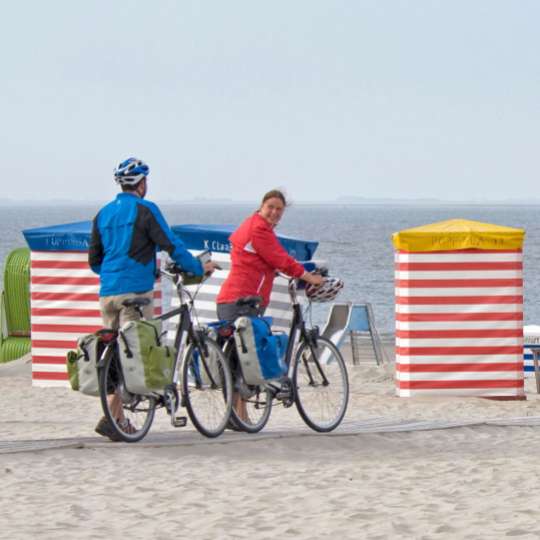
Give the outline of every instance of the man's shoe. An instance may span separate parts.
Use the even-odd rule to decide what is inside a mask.
[[[122,439],[118,435],[109,422],[106,417],[102,417],[98,423],[95,428],[95,432],[102,436],[110,439],[115,442],[120,442]]]

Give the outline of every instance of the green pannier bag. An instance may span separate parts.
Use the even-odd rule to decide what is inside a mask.
[[[82,392],[83,394],[93,396],[99,396],[99,380],[97,368],[97,364],[103,351],[104,345],[98,334],[89,334],[79,338],[77,342],[77,350],[68,352],[66,361],[69,380],[71,386],[73,390]]]
[[[176,354],[175,347],[161,346],[161,326],[160,321],[130,321],[124,324],[119,332],[118,344],[120,361],[126,387],[129,392],[145,395],[152,394],[163,394],[166,386],[172,383],[174,363]]]

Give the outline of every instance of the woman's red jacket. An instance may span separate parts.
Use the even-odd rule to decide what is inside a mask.
[[[300,277],[305,272],[304,267],[292,257],[288,255],[276,236],[271,225],[257,213],[253,215],[247,218],[229,238],[232,245],[231,256],[231,271],[222,286],[217,298],[217,303],[231,303],[242,297],[254,295],[260,295],[263,299],[263,306],[268,306],[276,269],[292,277]]]

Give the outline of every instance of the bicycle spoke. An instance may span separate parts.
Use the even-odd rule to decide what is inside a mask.
[[[293,384],[295,389],[297,409],[304,420],[313,430],[324,432],[331,431],[339,425],[346,411],[349,390],[347,373],[343,359],[335,346],[325,338],[318,338],[316,346],[304,342],[297,354],[293,376]]]
[[[222,433],[225,428],[230,415],[232,404],[232,386],[229,368],[221,350],[213,341],[208,339],[206,343],[206,355],[199,348],[192,346],[188,349],[184,362],[182,386],[183,394],[190,418],[193,423],[200,433],[208,437],[215,437]]]

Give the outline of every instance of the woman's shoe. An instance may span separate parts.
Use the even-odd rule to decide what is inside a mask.
[[[230,430],[238,432],[242,432],[243,430],[236,425],[232,420],[229,420],[227,423],[225,430]]]

